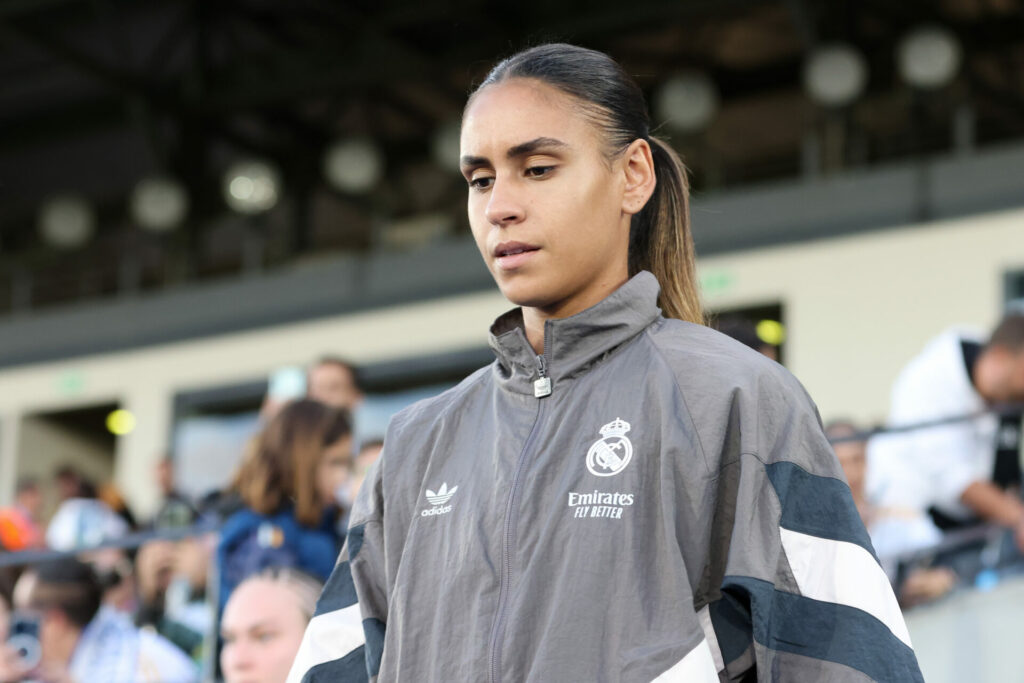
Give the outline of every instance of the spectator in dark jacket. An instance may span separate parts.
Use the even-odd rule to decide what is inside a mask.
[[[230,516],[223,526],[217,552],[220,571],[219,601],[222,608],[234,587],[249,575],[271,566],[297,567],[325,581],[334,565],[342,539],[335,524],[341,511],[336,503],[336,493],[345,486],[351,467],[351,422],[348,414],[315,401],[303,399],[287,405],[267,426],[257,439],[237,473],[233,487],[244,504],[243,508]]]

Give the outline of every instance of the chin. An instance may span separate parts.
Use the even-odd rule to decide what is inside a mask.
[[[522,281],[526,279],[512,278],[511,281],[498,281],[499,288],[503,295],[512,303],[518,306],[532,308],[543,308],[559,298],[550,292],[550,288],[546,288],[539,283]]]

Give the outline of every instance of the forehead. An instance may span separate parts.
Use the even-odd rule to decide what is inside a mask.
[[[321,363],[313,367],[310,373],[312,379],[316,379],[332,381],[339,381],[337,380],[350,381],[353,375],[349,369],[337,363],[329,362],[327,363]]]
[[[245,629],[257,624],[282,624],[301,619],[301,614],[295,604],[295,596],[283,585],[277,582],[256,579],[245,582],[238,587],[229,600],[222,619],[223,627],[227,629]]]
[[[543,137],[555,138],[571,144],[583,144],[597,142],[597,133],[573,98],[554,87],[536,80],[519,78],[490,85],[476,93],[464,114],[461,135],[462,155],[479,155],[501,151],[530,140]]]

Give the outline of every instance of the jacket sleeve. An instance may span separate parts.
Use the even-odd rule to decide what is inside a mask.
[[[351,514],[351,522],[342,551],[318,601],[315,613],[307,627],[286,683],[302,683],[375,681],[379,670],[383,646],[387,608],[382,519],[383,507],[381,476],[384,453],[370,470],[359,493]]]
[[[703,617],[706,631],[715,640],[716,660],[722,681],[801,682],[923,681],[905,624],[891,586],[878,561],[833,452],[822,431],[816,409],[795,380],[761,390],[755,402],[744,405],[747,413],[736,426],[746,433],[726,438],[718,479],[709,568],[708,610]]]

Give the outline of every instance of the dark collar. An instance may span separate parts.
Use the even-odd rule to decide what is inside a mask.
[[[657,279],[648,271],[641,271],[599,303],[569,318],[546,321],[544,354],[547,376],[551,378],[555,392],[560,380],[567,380],[585,371],[607,354],[634,337],[660,317],[661,312],[656,303],[660,289]],[[539,378],[540,361],[527,340],[523,326],[522,309],[516,308],[499,317],[491,327],[489,343],[497,358],[495,373],[500,383],[508,389],[533,395],[533,381]]]

